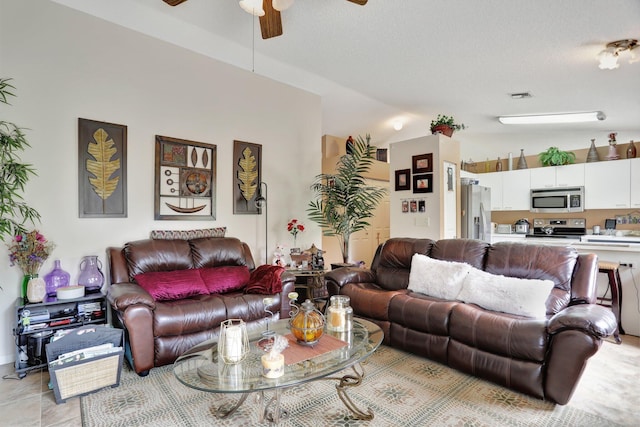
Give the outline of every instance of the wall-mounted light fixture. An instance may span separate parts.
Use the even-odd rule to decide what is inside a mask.
[[[397,131],[398,131],[402,130],[403,126],[403,122],[399,120],[397,120],[393,122],[393,128]]]
[[[572,113],[561,113],[553,114],[531,115],[507,116],[499,116],[498,119],[502,124],[546,124],[569,123],[575,123],[595,121],[601,121],[606,119],[606,115],[601,111],[592,111],[594,112]]]
[[[638,44],[638,40],[634,39],[625,39],[612,42],[607,44],[605,49],[598,54],[599,66],[600,69],[614,69],[619,67],[618,58],[622,52],[629,51],[631,58],[630,63],[635,61],[635,56],[632,51],[639,46]]]

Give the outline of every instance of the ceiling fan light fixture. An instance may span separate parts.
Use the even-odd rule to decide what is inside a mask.
[[[263,0],[239,0],[239,4],[242,9],[248,13],[254,16],[264,16],[265,12],[263,8]]]
[[[540,115],[501,116],[497,119],[503,124],[548,124],[571,123],[576,123],[596,121],[601,121],[606,119],[606,115],[601,111],[592,111],[594,112],[570,113],[546,114]]]
[[[607,44],[604,50],[601,51],[597,56],[599,63],[599,69],[615,69],[619,67],[618,60],[619,56],[622,52],[629,51],[632,58],[631,63],[633,62],[634,56],[632,50],[639,46],[637,39],[625,39],[612,42]]]
[[[294,0],[272,0],[272,5],[275,10],[282,11],[287,9],[293,4]]]

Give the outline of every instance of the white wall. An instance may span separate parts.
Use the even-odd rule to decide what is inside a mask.
[[[264,216],[232,214],[232,152],[234,138],[263,145],[263,178],[269,185],[269,253],[278,241],[290,243],[285,224],[290,217],[306,218],[305,209],[311,197],[309,186],[321,166],[321,101],[318,96],[287,86],[106,22],[52,2],[0,0],[0,77],[13,77],[17,96],[9,107],[0,103],[0,118],[28,128],[27,137],[33,147],[23,154],[23,160],[33,164],[39,173],[28,185],[25,200],[42,214],[42,222],[37,228],[58,246],[41,271],[44,275],[52,269],[53,259],[60,259],[64,268],[76,279],[81,258],[86,255],[99,255],[104,263],[105,248],[133,240],[147,238],[151,229],[186,229],[219,226],[228,226],[228,236],[238,237],[250,245],[257,263],[262,263],[265,257]],[[154,221],[154,135],[163,135],[217,145],[217,216],[215,221]],[[78,219],[78,117],[128,125],[128,217],[121,219]],[[6,247],[0,245],[0,364],[13,360],[14,303],[19,294],[20,269],[9,266]],[[307,247],[321,239],[320,229],[305,220],[308,229],[297,238],[300,246]]]
[[[441,176],[439,152],[439,135],[431,135],[390,144],[390,237],[399,237],[430,238],[436,240],[440,238],[441,230],[440,223],[441,219],[440,198]],[[432,185],[434,190],[430,193],[414,193],[414,188],[412,168],[412,156],[428,153],[433,153],[433,178]],[[411,185],[409,190],[395,191],[395,171],[409,168]],[[425,201],[425,212],[402,212],[401,208],[403,201],[414,201],[418,202]]]

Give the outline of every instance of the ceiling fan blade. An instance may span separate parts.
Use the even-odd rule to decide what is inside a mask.
[[[272,5],[272,0],[264,0],[263,4],[263,8],[265,12],[264,16],[259,17],[260,24],[262,36],[263,39],[267,39],[279,36],[283,34],[281,16],[280,12],[274,9]]]
[[[353,3],[355,3],[359,5],[364,6],[367,2],[369,0],[347,0]]]
[[[176,6],[188,0],[163,0],[163,1],[171,6]]]

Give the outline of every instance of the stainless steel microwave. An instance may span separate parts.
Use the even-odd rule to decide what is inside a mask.
[[[584,187],[579,187],[547,188],[530,190],[530,211],[537,213],[561,213],[584,212]]]

